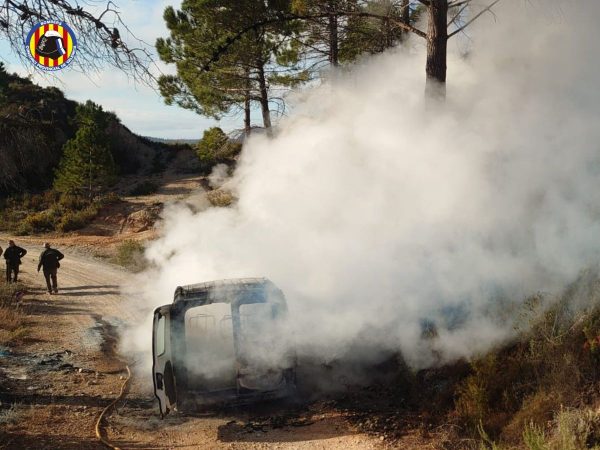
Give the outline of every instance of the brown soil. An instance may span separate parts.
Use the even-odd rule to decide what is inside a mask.
[[[96,439],[94,431],[95,423],[102,409],[117,397],[125,375],[125,360],[116,353],[119,332],[135,319],[136,312],[127,307],[119,288],[130,275],[121,268],[105,263],[74,247],[59,247],[66,255],[59,271],[59,295],[45,294],[43,277],[36,272],[36,260],[41,248],[38,238],[20,242],[29,252],[22,264],[22,278],[31,288],[22,306],[27,314],[28,333],[23,344],[16,348],[0,349],[0,449],[86,449],[105,448]],[[198,416],[171,414],[161,421],[153,398],[150,374],[133,366],[132,386],[127,396],[108,417],[104,425],[107,437],[121,448],[141,449],[200,448],[290,448],[375,449],[388,447],[382,438],[357,431],[345,412],[327,403],[320,403],[294,408],[280,404],[264,405],[242,410],[210,411]]]

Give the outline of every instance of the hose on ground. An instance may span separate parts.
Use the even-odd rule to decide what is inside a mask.
[[[95,426],[95,431],[97,439],[103,444],[107,447],[116,450],[121,450],[120,448],[114,445],[103,436],[102,429],[102,422],[106,415],[116,404],[119,401],[123,398],[126,392],[127,387],[131,377],[131,371],[129,365],[126,365],[127,375],[121,387],[119,395],[108,405],[104,408],[97,420]]]

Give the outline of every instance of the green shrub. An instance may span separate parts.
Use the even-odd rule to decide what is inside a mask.
[[[117,247],[117,251],[114,262],[134,272],[139,272],[143,270],[149,265],[144,255],[144,245],[138,241],[132,240],[126,240]]]
[[[30,235],[34,233],[34,229],[33,228],[30,224],[24,222],[20,222],[22,223],[17,224],[15,228],[13,230],[16,236],[26,236]]]
[[[18,196],[13,198],[13,206],[28,210],[39,211],[46,209],[58,201],[60,195],[54,191],[50,190],[39,194],[34,194],[26,193],[19,197]]]
[[[43,211],[28,215],[22,222],[27,229],[30,229],[34,232],[53,231],[55,228],[54,215],[47,211]]]
[[[56,229],[61,232],[75,231],[84,227],[95,218],[98,213],[98,209],[95,205],[91,205],[80,211],[66,213],[61,217],[60,221],[57,225]]]
[[[68,212],[63,216],[57,226],[57,230],[61,232],[67,232],[72,231],[83,228],[87,224],[83,218],[79,213],[75,212]]]
[[[15,231],[21,223],[28,215],[26,211],[12,209],[8,209],[8,208],[1,211],[0,216],[0,230],[5,231]]]
[[[75,195],[71,194],[63,194],[60,198],[59,203],[62,207],[68,210],[80,210],[85,208],[90,202],[80,196]]]
[[[149,195],[155,193],[159,189],[159,185],[152,181],[146,180],[137,184],[130,190],[129,195],[134,196],[138,196]]]
[[[92,204],[85,198],[79,195],[69,194],[60,194],[54,191],[48,191],[42,194],[26,194],[5,199],[0,202],[0,230],[7,231],[20,236],[49,231],[59,231],[63,232],[72,231],[82,228],[96,217],[101,207],[114,203],[120,200],[119,196],[113,192],[97,197]]]

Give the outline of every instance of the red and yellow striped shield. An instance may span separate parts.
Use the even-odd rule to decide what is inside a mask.
[[[77,46],[77,41],[74,32],[68,25],[63,22],[56,22],[48,21],[37,24],[29,33],[26,43],[28,47],[28,52],[32,60],[37,67],[44,70],[58,70],[67,66],[74,58]]]

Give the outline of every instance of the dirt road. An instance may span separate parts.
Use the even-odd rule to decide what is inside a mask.
[[[37,258],[41,250],[41,241],[20,239],[19,243],[29,250],[22,264],[22,278],[32,289],[25,298],[23,307],[27,314],[27,334],[21,346],[14,348],[0,348],[0,399],[3,407],[0,416],[0,448],[15,449],[89,449],[104,448],[95,438],[94,425],[102,409],[117,396],[124,377],[124,357],[117,354],[119,332],[139,318],[135,310],[126,306],[119,288],[129,276],[124,270],[90,256],[74,247],[62,249],[66,255],[59,273],[59,296],[45,293],[43,276],[36,272]],[[131,389],[126,399],[106,420],[105,429],[107,438],[123,449],[218,449],[222,448],[335,449],[373,449],[386,447],[381,439],[355,432],[342,412],[324,402],[301,406],[293,410],[281,405],[267,405],[245,410],[212,412],[193,417],[174,414],[163,420],[159,419],[153,397],[150,374],[134,367]]]

